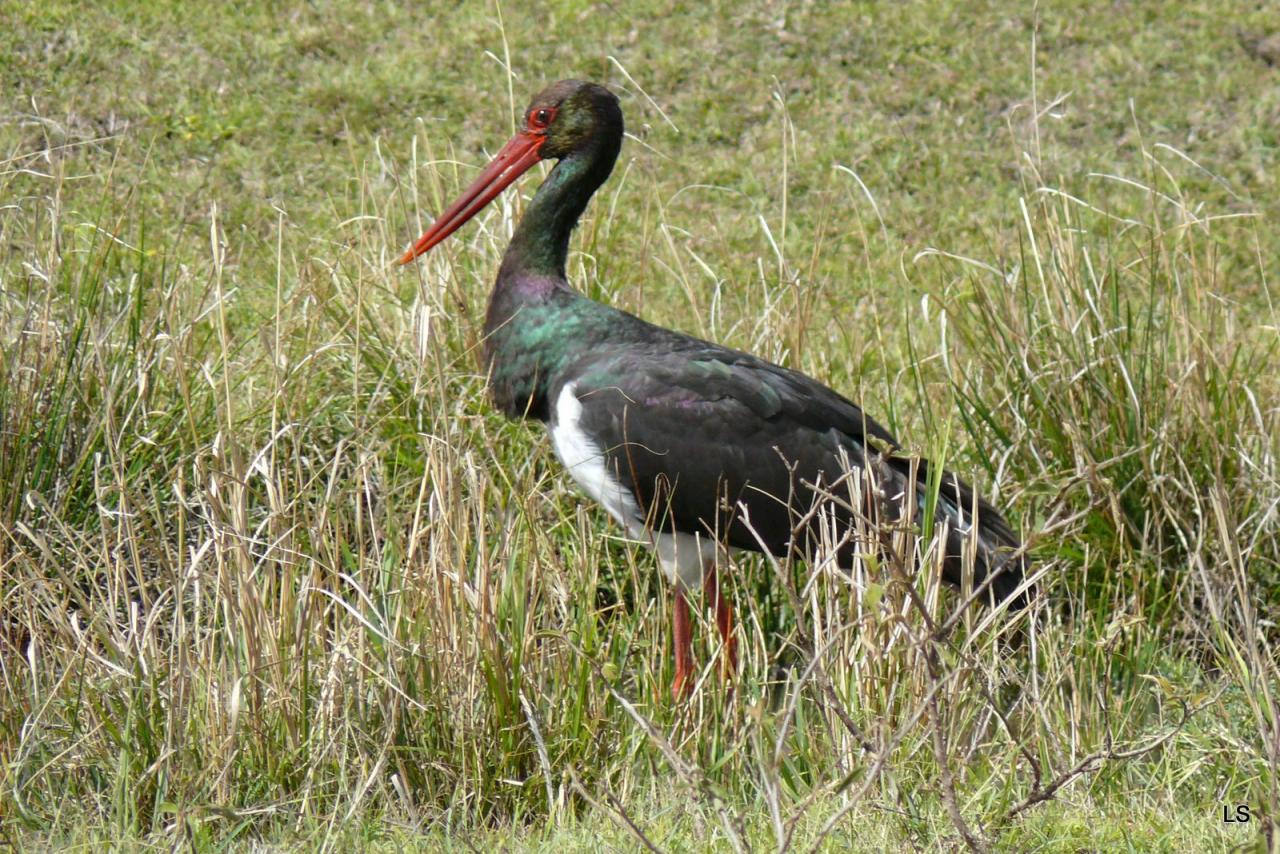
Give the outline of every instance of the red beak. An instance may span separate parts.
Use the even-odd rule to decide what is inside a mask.
[[[519,177],[541,159],[539,150],[546,136],[523,130],[514,136],[485,168],[477,178],[461,195],[432,225],[400,259],[399,264],[407,264],[436,246],[470,219]]]

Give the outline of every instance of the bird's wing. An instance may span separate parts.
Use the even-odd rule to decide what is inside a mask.
[[[781,553],[788,548],[798,513],[803,513],[811,496],[805,485],[839,478],[850,465],[861,466],[868,454],[897,448],[894,437],[854,404],[815,380],[742,353],[695,341],[673,348],[630,348],[589,362],[565,377],[580,408],[575,407],[576,425],[600,451],[614,477],[632,493],[651,527],[689,531],[709,531],[737,547]]]

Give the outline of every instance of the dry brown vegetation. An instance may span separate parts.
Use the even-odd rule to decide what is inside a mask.
[[[690,702],[672,705],[662,586],[651,557],[572,491],[537,433],[490,411],[476,360],[478,316],[521,197],[515,193],[413,275],[388,263],[469,172],[445,147],[455,130],[495,145],[508,129],[492,110],[466,120],[351,130],[409,95],[390,82],[422,45],[387,42],[350,71],[383,25],[363,6],[359,15],[320,8],[279,25],[262,9],[235,25],[265,60],[242,81],[256,93],[181,110],[177,73],[154,44],[116,67],[111,40],[133,31],[126,14],[49,12],[74,52],[29,14],[14,20],[88,96],[48,83],[5,116],[0,193],[0,834],[13,845],[449,847],[459,844],[734,849],[1205,850],[1230,844],[1275,846],[1280,762],[1280,417],[1275,302],[1275,136],[1265,122],[1280,72],[1265,66],[1214,79],[1233,98],[1260,80],[1252,119],[1221,131],[1228,148],[1202,157],[1136,106],[1112,124],[1069,109],[1074,98],[1121,98],[1119,31],[1095,37],[1057,16],[1006,24],[1024,64],[1039,32],[1050,60],[1098,73],[1080,95],[1002,94],[998,49],[941,67],[921,60],[975,31],[946,29],[923,12],[854,29],[904,66],[783,65],[712,92],[692,86],[663,54],[644,72],[625,55],[584,68],[621,90],[636,138],[581,229],[569,275],[588,292],[681,328],[789,362],[860,398],[918,449],[969,475],[1013,513],[1035,557],[1042,597],[1022,616],[977,609],[939,583],[931,531],[896,531],[893,549],[844,574],[833,566],[739,557],[726,584],[740,609],[742,670],[731,695],[715,674],[710,623],[699,630],[704,677]],[[741,15],[711,11],[682,26],[721,33],[731,68],[753,37],[784,46],[762,62],[812,62],[788,31],[836,41],[821,10],[796,11],[775,30],[766,4]],[[862,139],[813,105],[851,79],[911,129]],[[274,75],[310,62],[331,70],[300,105],[273,106]],[[451,91],[422,88],[422,114],[474,95],[453,77],[486,66],[440,47]],[[103,87],[94,71],[112,67],[173,110],[158,118]],[[936,94],[956,90],[989,116],[990,137],[973,140],[933,116],[971,115]],[[463,10],[457,33],[500,49],[513,21]],[[1197,50],[1240,51],[1235,36],[1194,18]],[[1170,55],[1157,19],[1134,43],[1152,62]],[[653,104],[670,104],[685,136],[663,135]],[[705,155],[709,176],[695,182],[671,163]],[[16,59],[3,72],[19,89],[42,77]],[[164,34],[171,11],[141,4],[135,14]],[[1223,804],[1252,806],[1249,825],[1223,825]],[[516,102],[535,71],[517,43]],[[617,32],[561,3],[556,19]],[[1191,62],[1182,97],[1207,105]],[[198,75],[221,61],[214,33]],[[942,23],[965,12],[935,3]]]

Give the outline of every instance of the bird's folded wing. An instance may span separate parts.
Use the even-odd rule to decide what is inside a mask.
[[[812,379],[737,352],[706,345],[700,349],[637,354],[634,350],[610,359],[596,360],[573,378],[573,391],[581,405],[579,426],[604,455],[615,476],[633,493],[654,527],[689,531],[714,530],[736,546],[781,551],[791,536],[798,491],[822,478],[830,484],[849,464],[860,465],[867,452],[897,448],[892,436],[851,402]]]

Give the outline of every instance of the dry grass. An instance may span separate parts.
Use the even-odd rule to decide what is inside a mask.
[[[825,243],[794,257],[786,190],[767,208],[756,268],[741,273],[660,205],[618,205],[607,186],[582,229],[570,277],[606,300],[620,279],[657,280],[684,325],[830,376],[865,368],[865,396],[933,456],[974,477],[1023,523],[1044,593],[1027,615],[979,610],[939,584],[933,532],[895,531],[893,548],[846,573],[830,565],[738,558],[727,586],[740,609],[742,670],[731,695],[715,674],[711,623],[698,631],[704,676],[690,702],[672,705],[663,588],[649,556],[573,493],[536,432],[491,413],[476,365],[477,315],[520,202],[514,192],[412,276],[388,267],[407,234],[464,180],[429,127],[394,147],[352,145],[357,180],[322,242],[283,211],[259,233],[228,229],[216,204],[191,213],[204,245],[169,237],[114,170],[83,173],[76,158],[18,146],[0,172],[0,322],[0,815],[0,833],[16,845],[446,847],[454,834],[485,843],[706,849],[1204,849],[1232,844],[1275,845],[1279,806],[1280,410],[1267,222],[1241,201],[1218,215],[1198,182],[1206,169],[1170,147],[1135,141],[1126,178],[1061,173],[1037,147],[1052,128],[1010,123],[1023,150],[1017,218],[977,258],[920,249],[879,224],[880,208],[860,207],[861,280],[897,256],[901,291],[928,295],[851,316],[827,291]],[[623,169],[614,180],[629,199],[661,197],[647,173]],[[778,98],[774,155],[787,163],[794,130]],[[246,257],[260,244],[274,261],[273,290]],[[147,157],[129,142],[107,142],[104,163]],[[1254,808],[1248,827],[1221,824],[1223,803]],[[643,289],[616,298],[645,305]]]

